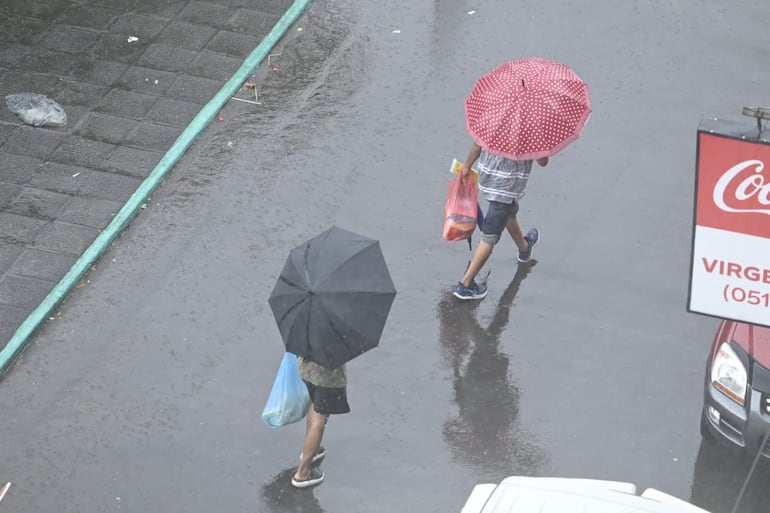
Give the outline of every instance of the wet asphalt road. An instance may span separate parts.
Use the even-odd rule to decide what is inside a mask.
[[[21,361],[2,382],[0,481],[15,481],[0,511],[458,511],[474,484],[516,473],[617,479],[655,487],[720,511],[729,511],[747,465],[701,447],[698,427],[704,362],[717,321],[686,313],[696,129],[702,116],[736,117],[743,105],[768,104],[766,63],[770,37],[763,25],[768,9],[762,2],[591,2],[591,7],[555,0],[511,8],[508,2],[406,2],[362,7],[317,0],[282,47],[278,72],[261,76],[261,108],[233,102],[187,155],[127,231],[35,339]],[[327,482],[313,491],[291,491],[288,480],[301,448],[302,425],[270,430],[258,419],[283,349],[266,299],[290,249],[333,224],[379,239],[398,291],[380,347],[349,364],[351,414],[331,420],[325,437]],[[519,218],[525,228],[537,226],[543,234],[532,265],[516,267],[513,242],[503,240],[488,263],[490,294],[482,303],[458,303],[449,294],[469,258],[467,245],[440,240],[448,167],[453,157],[463,158],[471,142],[464,130],[462,102],[476,78],[503,61],[533,55],[567,62],[589,83],[594,111],[582,138],[532,175]],[[754,480],[741,511],[761,511],[765,500]]]

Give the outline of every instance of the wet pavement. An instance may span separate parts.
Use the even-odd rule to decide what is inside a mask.
[[[71,0],[4,1],[0,8],[0,177],[0,349],[108,223],[194,117],[236,71],[292,3],[287,0],[217,0],[209,2],[182,0],[153,1],[141,0],[85,2]],[[25,124],[5,106],[5,95],[29,92],[47,95],[63,107],[69,120],[63,128],[35,128]]]
[[[658,488],[721,513],[730,509],[749,466],[727,453],[702,445],[698,431],[705,359],[718,321],[685,312],[689,265],[696,128],[703,115],[735,116],[743,105],[766,103],[766,76],[756,70],[770,44],[761,24],[768,8],[757,2],[689,2],[619,5],[608,0],[577,8],[557,0],[512,10],[503,3],[400,2],[398,6],[317,1],[297,25],[304,30],[281,49],[280,72],[263,77],[264,106],[230,104],[223,112],[226,121],[210,127],[103,260],[35,338],[22,360],[0,383],[2,450],[0,479],[16,483],[0,507],[23,511],[407,511],[458,511],[474,484],[515,473],[616,479]],[[476,78],[506,59],[535,54],[567,62],[589,83],[595,111],[582,138],[532,175],[520,215],[524,228],[537,225],[543,235],[532,264],[517,266],[512,242],[503,240],[490,259],[489,295],[482,303],[458,303],[449,293],[469,258],[468,245],[444,243],[440,238],[447,169],[453,157],[464,157],[470,143],[462,119],[462,101]],[[314,490],[294,491],[287,481],[301,449],[303,425],[271,430],[258,420],[283,349],[266,299],[290,249],[333,224],[379,239],[398,292],[380,347],[349,364],[351,414],[331,419],[324,440],[326,482]],[[763,511],[767,464],[761,464],[738,511]]]

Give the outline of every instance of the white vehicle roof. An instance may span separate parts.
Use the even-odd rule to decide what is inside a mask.
[[[515,476],[504,479],[499,485],[489,484],[476,485],[461,513],[710,513],[687,502],[654,489],[647,489],[640,495],[636,495],[636,486],[631,483],[585,479],[559,478],[545,478]]]

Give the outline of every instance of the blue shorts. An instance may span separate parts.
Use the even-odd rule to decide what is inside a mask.
[[[498,242],[502,233],[506,228],[507,223],[510,218],[515,218],[519,208],[518,201],[514,198],[511,204],[495,201],[489,201],[488,209],[484,218],[484,222],[480,228],[482,235],[481,240],[493,245]]]

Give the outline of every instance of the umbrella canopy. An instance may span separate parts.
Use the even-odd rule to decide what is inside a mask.
[[[526,59],[506,62],[478,80],[465,103],[466,126],[469,133],[479,145],[490,153],[516,160],[533,160],[553,155],[578,138],[592,110],[586,84],[565,64],[536,57]]]
[[[396,292],[388,270],[378,241],[333,226],[328,230],[292,250],[270,297],[269,302],[287,350],[329,368],[335,368],[364,352],[377,346]]]

